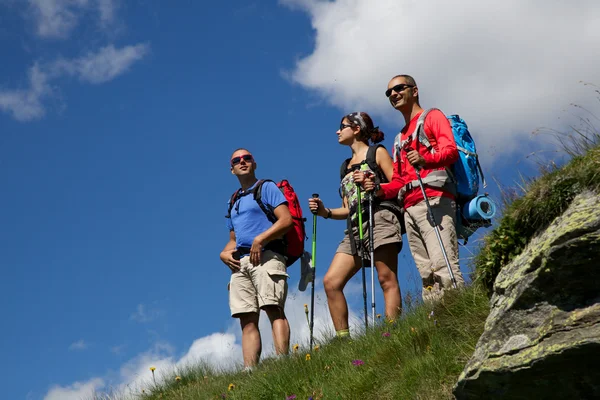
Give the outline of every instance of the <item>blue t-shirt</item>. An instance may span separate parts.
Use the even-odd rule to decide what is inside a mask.
[[[234,204],[231,210],[231,218],[227,218],[227,226],[230,231],[234,230],[236,237],[236,247],[251,247],[256,236],[262,233],[272,226],[272,224],[258,204],[254,199],[252,192],[255,185],[243,192],[247,194],[241,196]],[[268,181],[263,184],[261,190],[261,199],[264,205],[273,209],[284,203],[287,204],[286,198],[274,182]]]

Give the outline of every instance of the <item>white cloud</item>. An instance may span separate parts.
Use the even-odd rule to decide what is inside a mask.
[[[66,75],[75,77],[84,83],[99,84],[107,82],[127,72],[135,62],[139,61],[148,53],[150,48],[148,44],[139,44],[117,48],[110,45],[75,59],[59,59],[53,62],[44,64],[36,63],[29,69],[29,87],[25,89],[8,89],[0,88],[0,110],[10,113],[19,121],[27,121],[40,118],[45,115],[45,107],[43,101],[54,93],[49,81],[54,80]]]
[[[236,342],[236,335],[230,332],[228,333],[214,333],[208,336],[195,340],[190,347],[186,355],[179,360],[178,365],[185,366],[191,366],[196,365],[202,361],[210,360],[210,364],[215,367],[224,368],[232,368],[241,360],[241,344]]]
[[[42,103],[42,100],[52,94],[52,90],[48,83],[48,74],[36,62],[29,70],[29,87],[25,89],[0,89],[0,110],[7,112],[12,114],[14,118],[20,121],[27,121],[42,117],[45,113],[45,109]]]
[[[115,5],[113,0],[29,0],[29,5],[36,23],[36,33],[41,37],[59,39],[66,39],[83,17],[87,11],[96,11],[101,24],[105,25],[113,21],[114,17]]]
[[[89,345],[82,339],[79,340],[73,343],[69,346],[69,350],[74,351],[79,351],[87,349]]]
[[[90,397],[95,392],[104,387],[105,384],[103,380],[99,378],[95,378],[85,382],[76,382],[71,385],[65,387],[57,386],[52,387],[45,396],[43,400],[79,400]]]
[[[37,35],[44,37],[65,38],[70,32],[78,23],[80,9],[88,4],[88,0],[28,0],[37,24]]]
[[[309,14],[316,37],[313,52],[299,60],[290,75],[292,80],[318,93],[329,103],[347,112],[361,109],[392,121],[400,128],[404,123],[402,117],[390,107],[383,93],[390,78],[396,74],[407,73],[413,75],[419,84],[423,106],[440,108],[447,113],[460,113],[477,136],[479,149],[497,147],[499,152],[519,146],[519,141],[536,128],[557,122],[557,115],[571,102],[584,103],[595,100],[592,92],[578,81],[600,82],[600,52],[592,50],[600,47],[600,1],[582,0],[574,7],[568,2],[542,2],[535,0],[510,0],[491,2],[473,0],[416,2],[408,0],[279,0],[294,9],[300,8]]]
[[[113,0],[98,0],[98,7],[100,15],[100,20],[104,23],[109,23],[113,21],[116,7]]]
[[[153,321],[162,315],[162,311],[155,309],[149,309],[143,304],[138,304],[135,312],[130,315],[130,319],[142,323],[147,323]]]
[[[122,345],[118,345],[110,347],[110,352],[116,355],[120,355],[123,351],[126,346],[123,343]]]
[[[129,45],[119,49],[111,45],[102,48],[96,52],[91,52],[77,59],[68,61],[62,60],[57,62],[56,66],[71,75],[77,76],[80,80],[94,84],[107,82],[128,71],[135,62],[140,60],[149,52],[149,46],[146,44]]]
[[[168,343],[158,342],[151,349],[136,356],[123,364],[119,369],[119,382],[114,387],[116,392],[124,396],[140,393],[143,388],[148,388],[152,382],[151,366],[156,367],[155,375],[157,382],[165,378],[169,379],[179,370],[202,363],[219,371],[235,369],[242,366],[241,333],[238,320],[231,319],[229,329],[225,332],[213,333],[195,340],[184,355],[177,359],[174,347]],[[310,304],[310,287],[304,292],[290,290],[286,306],[286,313],[291,329],[291,344],[298,343],[307,348],[309,341],[309,330],[303,304]],[[84,398],[91,396],[92,392],[106,390],[107,378],[97,377],[84,383],[77,382],[66,387],[54,386],[43,400],[68,399],[74,398],[67,395],[76,395]],[[321,283],[317,282],[315,302],[314,333],[317,344],[334,333]],[[259,324],[262,335],[263,352],[262,359],[275,355],[269,320],[263,312]],[[356,334],[362,330],[362,319],[350,308],[351,330]],[[356,283],[350,283],[345,292],[348,297],[362,291]]]

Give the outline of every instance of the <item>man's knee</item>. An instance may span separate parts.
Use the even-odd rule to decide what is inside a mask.
[[[270,321],[272,322],[276,320],[282,319],[286,319],[285,313],[283,308],[275,305],[267,305],[269,306],[264,306],[263,309],[266,313]]]
[[[237,315],[236,317],[239,318],[242,330],[247,329],[251,329],[255,328],[258,329],[259,315],[258,313],[250,312],[246,313],[242,313]]]

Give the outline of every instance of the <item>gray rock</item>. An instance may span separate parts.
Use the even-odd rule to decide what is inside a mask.
[[[533,239],[521,255],[501,270],[495,282],[490,313],[473,355],[460,376],[454,390],[456,399],[600,399],[600,195],[588,192],[576,197],[566,212],[552,223],[548,229]]]

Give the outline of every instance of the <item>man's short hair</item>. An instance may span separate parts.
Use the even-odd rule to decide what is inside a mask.
[[[397,75],[391,78],[390,81],[397,78],[404,78],[409,85],[417,86],[415,79],[412,76],[404,74],[400,74],[402,75]]]
[[[248,149],[244,148],[238,148],[234,150],[231,154],[231,156],[237,152],[243,150],[249,153],[250,154],[252,154]]]

